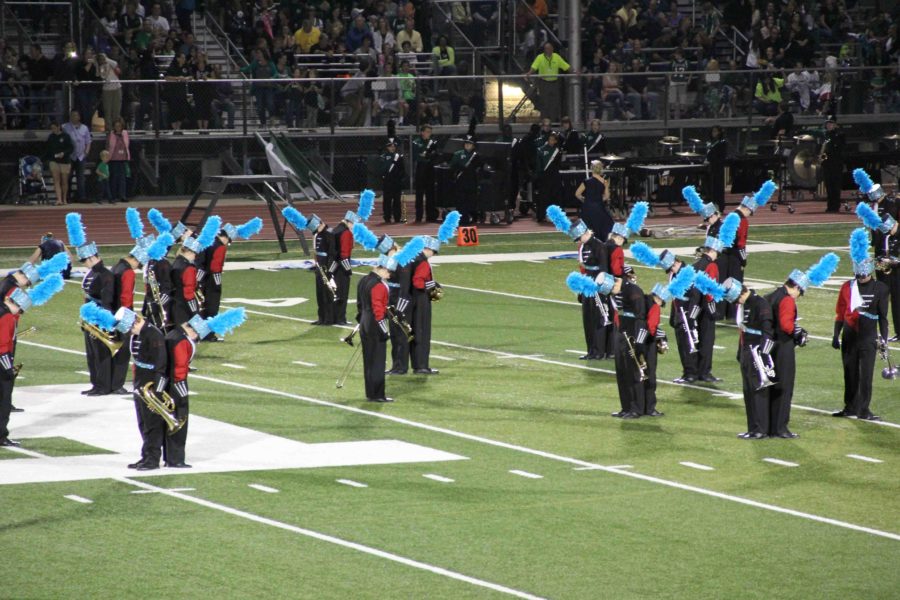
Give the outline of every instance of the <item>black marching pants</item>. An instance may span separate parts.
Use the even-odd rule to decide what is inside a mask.
[[[854,366],[858,383],[858,389],[855,400],[854,411],[859,418],[867,417],[872,414],[869,407],[872,399],[873,377],[877,352],[876,342],[874,338],[869,339],[861,337],[857,341],[857,361]]]
[[[769,388],[770,403],[768,435],[773,436],[783,434],[789,431],[788,425],[789,421],[796,373],[795,346],[792,340],[777,343],[772,355],[777,379],[777,383]]]
[[[368,400],[385,398],[385,374],[386,352],[386,342],[381,339],[381,334],[377,331],[367,332],[360,328],[360,341],[362,345],[365,393]],[[373,325],[376,330],[379,326]]]
[[[189,423],[185,422],[184,426],[177,432],[172,435],[164,435],[165,449],[165,461],[169,464],[177,464],[185,462],[185,453],[188,428]],[[175,390],[174,385],[170,385],[168,392],[174,400],[175,406],[175,417],[179,421],[188,419],[189,411],[188,395],[182,396]],[[187,386],[187,382],[185,382],[185,389]]]
[[[889,287],[889,296],[891,317],[891,321],[893,325],[893,331],[895,336],[900,336],[900,268],[895,268],[887,275],[880,271],[876,271],[876,279],[884,283]]]
[[[90,380],[93,388],[102,393],[107,394],[112,391],[112,358],[109,351],[105,345],[95,339],[89,333],[84,332],[88,368],[90,376]]]
[[[420,164],[416,166],[415,177],[415,217],[416,221],[420,221],[424,218],[430,221],[436,220],[438,216],[437,210],[435,206],[435,191],[434,168],[432,165],[424,165]]]
[[[690,353],[690,340],[681,323],[677,323],[675,327],[676,342],[682,367],[682,376],[685,378],[692,378],[696,379],[698,376],[698,352]]]
[[[12,395],[14,384],[14,379],[8,378],[4,375],[0,375],[0,439],[5,438],[9,436],[8,424],[9,422],[12,404]]]
[[[125,386],[128,373],[130,360],[131,356],[130,351],[130,344],[131,334],[118,334],[123,344],[117,353],[112,357],[112,367],[111,390],[115,391]]]
[[[630,356],[627,344],[622,333],[617,333],[617,348],[615,356],[616,375],[621,407],[622,412],[633,412],[639,415],[644,414],[645,410],[644,390],[634,358]]]
[[[402,215],[401,207],[402,197],[402,190],[401,186],[393,183],[385,183],[383,194],[383,216],[385,222],[389,222],[393,219],[396,222],[400,223]]]
[[[856,400],[859,389],[859,354],[858,333],[845,325],[842,333],[840,350],[842,359],[844,386],[844,412],[851,414],[855,414],[855,410]]]
[[[656,340],[651,337],[648,342],[644,344],[644,355],[647,366],[646,373],[647,379],[643,382],[644,398],[644,414],[649,414],[656,410],[657,402],[656,392],[657,386],[657,379],[656,375],[658,360],[658,353]]]
[[[602,313],[598,307],[597,302],[603,300],[598,300],[597,296],[582,296],[581,299],[583,327],[587,352],[588,355],[602,358],[606,352],[605,343],[606,342],[605,321]]]
[[[754,365],[749,348],[742,347],[740,363],[743,387],[743,394],[747,419],[747,432],[767,435],[769,422],[769,388],[756,389],[760,381],[759,375]]]
[[[410,345],[411,362],[413,370],[425,369],[429,368],[430,345],[432,321],[432,310],[431,301],[428,291],[422,290],[413,290],[411,303],[412,323],[414,338]]]
[[[335,323],[342,323],[347,322],[346,313],[350,285],[351,273],[345,270],[339,266],[334,274],[334,278],[337,286],[337,299],[334,305],[334,319]]]
[[[315,279],[315,283],[317,307],[317,315],[319,323],[325,325],[332,325],[335,321],[334,310],[335,312],[335,300],[331,292],[323,280],[318,268],[314,268],[313,271]]]
[[[716,323],[714,317],[707,311],[705,307],[701,307],[700,315],[698,317],[697,321],[699,344],[699,350],[696,355],[697,365],[697,371],[700,377],[711,376],[716,328]]]
[[[825,164],[823,169],[824,173],[824,182],[826,187],[827,199],[827,210],[830,212],[837,212],[840,208],[842,181],[842,166]]]

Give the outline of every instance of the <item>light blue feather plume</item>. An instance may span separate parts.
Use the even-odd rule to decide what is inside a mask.
[[[638,241],[631,245],[631,252],[635,260],[648,267],[656,267],[660,265],[660,259],[658,254],[649,246],[646,243]]]
[[[754,195],[754,200],[756,203],[758,208],[763,206],[770,200],[774,193],[778,188],[774,181],[768,179]]]
[[[86,244],[86,233],[83,226],[81,214],[72,212],[74,213],[68,213],[65,218],[69,244],[74,247],[79,247]]]
[[[638,233],[643,227],[644,222],[649,212],[649,203],[645,201],[635,203],[625,224],[625,226],[632,232]]]
[[[683,298],[687,292],[695,282],[696,272],[691,266],[684,265],[680,269],[677,274],[673,277],[668,285],[669,292],[676,298]]]
[[[42,279],[62,271],[70,264],[70,259],[67,252],[59,252],[52,257],[44,261],[35,268]]]
[[[854,263],[858,263],[863,261],[868,258],[869,242],[869,236],[867,230],[861,227],[856,229],[851,233],[850,240],[850,255]]]
[[[856,214],[866,227],[874,230],[879,228],[883,224],[882,220],[877,213],[866,202],[861,202],[857,204],[856,210]]]
[[[557,205],[549,205],[546,210],[546,214],[558,231],[568,234],[571,227],[571,223],[564,210]]]
[[[355,223],[352,229],[352,234],[355,241],[367,250],[374,250],[378,243],[378,239],[376,235],[368,229],[364,223]]]
[[[363,221],[367,221],[373,212],[375,195],[374,190],[366,189],[361,192],[359,203],[359,208],[357,213]]]
[[[598,293],[599,287],[595,280],[590,277],[577,272],[571,272],[566,279],[566,284],[572,292],[586,296],[593,296]]]
[[[867,194],[874,185],[874,182],[865,170],[861,168],[856,168],[853,172],[853,177],[860,190],[863,194]]]
[[[245,310],[242,306],[229,310],[214,317],[207,319],[206,322],[212,331],[218,335],[223,335],[230,334],[236,328],[242,325],[246,319]]]
[[[461,219],[461,214],[457,211],[452,211],[446,215],[437,233],[438,240],[442,243],[446,243],[455,236]]]
[[[700,215],[704,204],[702,199],[696,190],[695,186],[690,185],[682,188],[682,194],[692,211]]]
[[[808,270],[806,274],[810,282],[814,286],[821,286],[827,281],[836,270],[840,261],[839,256],[833,252],[823,255],[821,259]]]
[[[197,238],[198,243],[202,249],[206,249],[212,245],[221,229],[222,223],[220,216],[210,216],[207,220]]]
[[[32,289],[28,294],[32,302],[36,306],[41,306],[47,303],[52,297],[63,289],[64,283],[62,276],[58,273],[50,275]]]
[[[726,291],[725,287],[720,284],[713,279],[705,272],[701,272],[697,273],[694,279],[694,287],[703,294],[710,295],[716,302],[720,301],[724,298]]]
[[[238,237],[245,240],[259,233],[263,226],[263,220],[259,217],[254,217],[254,218],[241,225],[237,226],[236,230]]]
[[[296,230],[301,231],[306,230],[308,219],[294,207],[289,206],[282,209],[282,214],[287,220]]]
[[[423,238],[418,236],[409,241],[398,251],[394,257],[402,268],[411,262],[424,250],[425,242]]]
[[[732,212],[724,219],[720,229],[718,238],[726,248],[730,248],[734,243],[741,219],[739,214],[736,212]]]
[[[87,302],[80,307],[80,315],[83,320],[104,330],[109,331],[114,330],[117,322],[113,313],[105,309],[93,302]]]
[[[151,208],[148,212],[148,219],[157,231],[160,234],[172,232],[172,223],[156,208]]]
[[[169,248],[175,242],[173,237],[170,233],[166,232],[158,236],[154,242],[147,250],[149,258],[153,260],[159,260],[166,256]]]
[[[125,214],[130,236],[132,239],[137,240],[144,236],[144,228],[138,209],[132,207],[128,207]]]

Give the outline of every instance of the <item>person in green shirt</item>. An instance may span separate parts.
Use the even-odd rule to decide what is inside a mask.
[[[409,60],[405,60],[401,62],[400,72],[396,75],[400,80],[398,83],[401,101],[401,110],[400,125],[404,125],[406,121],[412,122],[414,118],[407,116],[411,113],[417,116],[416,91],[415,77],[411,70]],[[405,111],[402,105],[406,106]]]
[[[782,100],[781,90],[784,83],[784,79],[773,77],[771,73],[766,73],[762,79],[757,83],[754,98],[754,105],[760,114],[770,116],[774,116],[778,111],[778,107]]]
[[[456,208],[462,215],[460,224],[465,226],[470,224],[478,219],[478,197],[479,193],[478,172],[480,161],[476,151],[476,140],[474,134],[470,133],[464,138],[463,149],[455,151],[448,166],[453,184]]]
[[[539,109],[542,117],[549,117],[554,123],[560,120],[562,99],[558,74],[570,72],[571,66],[555,51],[554,46],[550,41],[544,44],[543,52],[534,59],[529,70],[524,74],[526,79],[530,79],[531,75],[536,73],[540,76],[536,80],[538,93]]]
[[[436,74],[441,75],[453,75],[456,73],[455,58],[455,49],[449,45],[447,36],[441,35],[438,41],[438,45],[433,48],[433,59],[437,64]]]
[[[113,200],[110,185],[109,161],[111,156],[109,150],[102,150],[100,154],[100,162],[95,169],[98,183],[101,189],[101,198],[95,201],[99,204],[104,200],[112,204]]]

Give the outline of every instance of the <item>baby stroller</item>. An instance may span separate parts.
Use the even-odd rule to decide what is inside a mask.
[[[19,177],[19,196],[17,204],[30,204],[34,201],[41,203],[51,203],[51,195],[44,179],[44,172],[42,161],[37,156],[29,155],[21,158],[19,161],[18,173]]]

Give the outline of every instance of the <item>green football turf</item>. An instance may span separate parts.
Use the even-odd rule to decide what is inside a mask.
[[[209,474],[182,473],[142,480],[163,488],[194,487],[182,497],[131,493],[139,488],[124,479],[0,486],[4,597],[45,598],[199,597],[412,598],[503,597],[506,593],[247,518],[262,517],[537,596],[565,598],[893,598],[900,587],[900,577],[892,567],[900,558],[900,505],[897,500],[898,428],[833,418],[818,411],[839,409],[843,393],[839,353],[829,346],[837,286],[808,292],[798,303],[803,326],[816,338],[798,352],[798,373],[791,427],[801,439],[748,442],[734,436],[745,428],[733,327],[718,328],[714,371],[725,382],[686,388],[661,382],[658,392],[663,418],[626,422],[608,417],[619,406],[611,361],[585,363],[569,350],[583,350],[580,309],[563,282],[575,261],[444,264],[434,268],[447,293],[434,308],[433,365],[442,374],[388,379],[389,406],[365,403],[359,366],[340,390],[334,382],[353,350],[338,340],[347,330],[308,326],[316,314],[313,300],[288,308],[251,307],[248,322],[223,344],[201,344],[191,380],[192,413],[307,443],[395,439],[466,456],[467,461]],[[86,382],[84,358],[52,349],[82,350],[83,340],[76,323],[80,292],[72,284],[56,299],[22,319],[39,330],[19,343],[17,360],[26,364],[24,385]],[[298,270],[226,272],[225,298],[314,298],[313,274]],[[561,234],[484,235],[479,249],[447,248],[446,254],[574,250]],[[828,247],[845,245],[850,226],[753,228],[750,239]],[[794,267],[808,268],[825,251],[762,253],[751,256],[748,279],[778,282]],[[900,422],[900,383],[880,379],[881,361],[875,367],[873,410],[892,423]],[[279,259],[274,244],[235,245],[233,259]],[[681,374],[674,346],[660,361],[659,379],[666,382]],[[639,283],[647,290],[664,274],[639,267]],[[94,500],[88,506],[62,498],[71,493]],[[881,459],[878,465],[848,458],[848,453]],[[247,486],[253,482],[280,490],[272,495]],[[710,472],[684,467],[682,461],[714,467]],[[762,461],[766,457],[799,464],[792,468]],[[455,480],[447,484],[422,477],[431,473]],[[364,482],[368,488],[347,487],[336,479]],[[540,480],[510,474],[511,469],[541,475]],[[632,468],[583,469],[591,465],[628,465]],[[851,273],[844,252],[839,276]],[[690,246],[694,240],[677,239],[672,246]],[[248,366],[237,371],[221,363]]]

